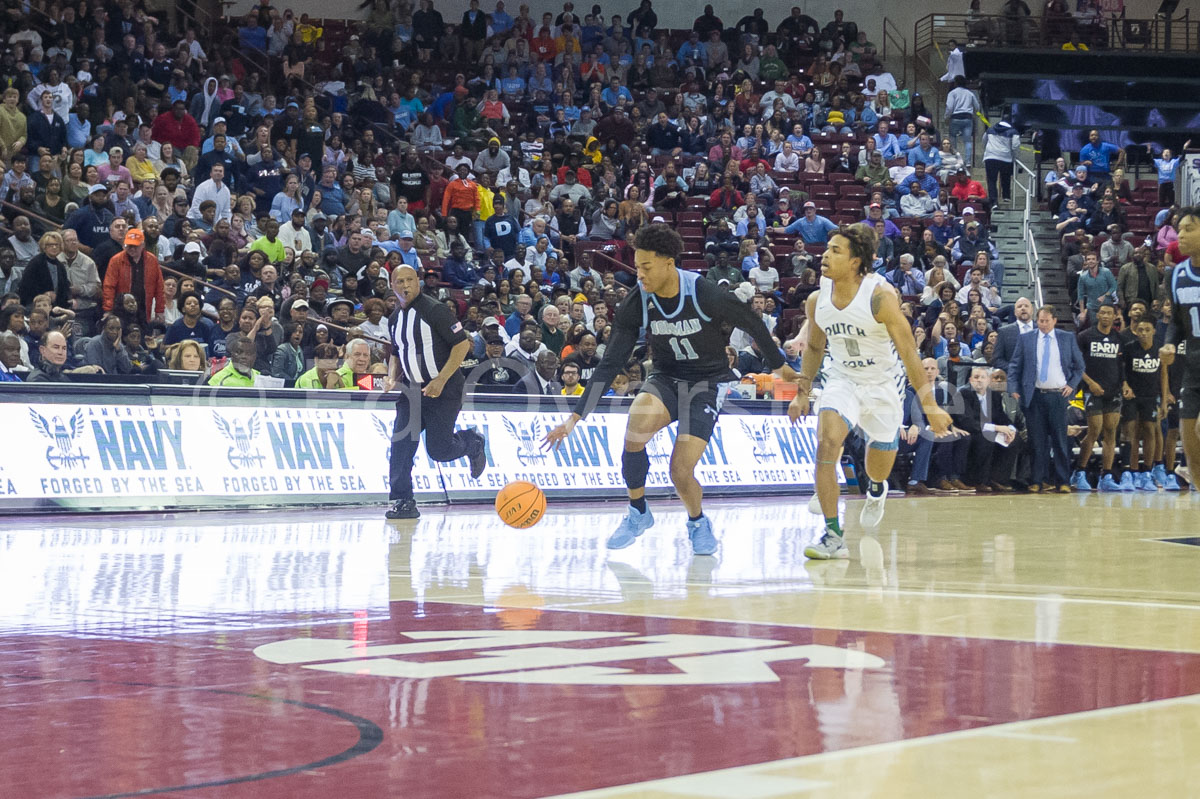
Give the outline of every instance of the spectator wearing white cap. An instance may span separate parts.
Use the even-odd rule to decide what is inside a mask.
[[[827,243],[830,234],[837,231],[838,226],[828,218],[817,214],[815,203],[809,201],[804,203],[802,216],[783,229],[784,234],[798,234],[806,244],[822,245]]]
[[[227,135],[227,121],[225,117],[219,116],[214,119],[211,134],[202,142],[201,154],[207,153],[213,150],[215,137],[218,135],[227,136],[227,149],[230,154],[245,161],[246,155],[240,146],[236,137]]]

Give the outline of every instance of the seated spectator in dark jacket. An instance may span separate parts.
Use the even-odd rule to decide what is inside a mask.
[[[467,289],[479,282],[479,276],[475,269],[468,263],[465,257],[465,247],[460,240],[456,240],[451,243],[449,256],[444,263],[442,269],[442,281],[458,289]]]

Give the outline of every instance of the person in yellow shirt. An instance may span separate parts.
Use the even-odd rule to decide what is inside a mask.
[[[580,374],[579,367],[573,363],[563,363],[560,374],[563,387],[560,392],[563,396],[581,396],[584,392],[584,388],[580,382]]]
[[[493,187],[493,173],[485,172],[479,175],[477,185],[478,201],[476,217],[473,225],[475,233],[474,239],[476,247],[482,247],[484,242],[484,222],[495,214],[494,207],[495,193]]]
[[[260,373],[252,367],[258,354],[254,339],[241,333],[234,333],[226,338],[228,362],[223,368],[209,378],[208,384],[213,386],[236,387],[248,388],[253,386]]]
[[[266,255],[269,264],[277,264],[285,261],[286,253],[282,241],[277,238],[280,228],[279,223],[273,218],[268,217],[264,223],[262,229],[263,235],[254,241],[249,248],[250,252],[261,251]]]
[[[315,348],[315,363],[313,368],[303,373],[297,379],[294,387],[304,389],[333,389],[354,388],[353,372],[345,366],[338,367],[338,349],[336,345],[327,342],[319,345]]]

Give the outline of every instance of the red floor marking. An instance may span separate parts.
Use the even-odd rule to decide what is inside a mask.
[[[378,799],[385,796],[465,799],[535,797],[631,783],[997,724],[1200,693],[1200,656],[1093,647],[797,628],[538,610],[490,612],[467,606],[395,602],[389,620],[169,637],[148,641],[19,636],[0,638],[0,779],[13,796],[46,798],[100,796],[242,779],[271,771],[284,775],[196,790],[177,795],[231,799]],[[645,636],[725,636],[860,650],[884,660],[879,669],[814,668],[795,659],[770,664],[779,681],[737,685],[613,686],[478,682],[451,677],[395,678],[312,670],[299,663],[270,663],[253,654],[262,645],[308,636],[377,646],[418,643],[403,633],[423,630],[515,630],[611,632]],[[512,673],[513,648],[503,646],[402,657],[404,663],[460,661],[495,652],[500,673]],[[530,646],[564,650],[639,646],[623,637]],[[646,673],[679,673],[661,659],[611,661],[602,665]],[[373,749],[352,717],[381,727],[384,739]],[[359,745],[340,762],[294,773],[287,770],[336,756]],[[348,713],[349,719],[271,699],[307,703]],[[302,617],[287,614],[270,622],[293,623]]]

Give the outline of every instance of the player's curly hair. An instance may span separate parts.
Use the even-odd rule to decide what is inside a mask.
[[[668,257],[678,261],[684,249],[683,240],[676,230],[664,223],[653,223],[642,226],[635,235],[634,244],[635,249],[650,251],[660,256]]]
[[[849,241],[850,256],[858,258],[860,262],[858,269],[859,274],[868,274],[872,269],[878,244],[876,232],[868,225],[860,223],[848,225],[842,225],[835,235],[840,235]]]

